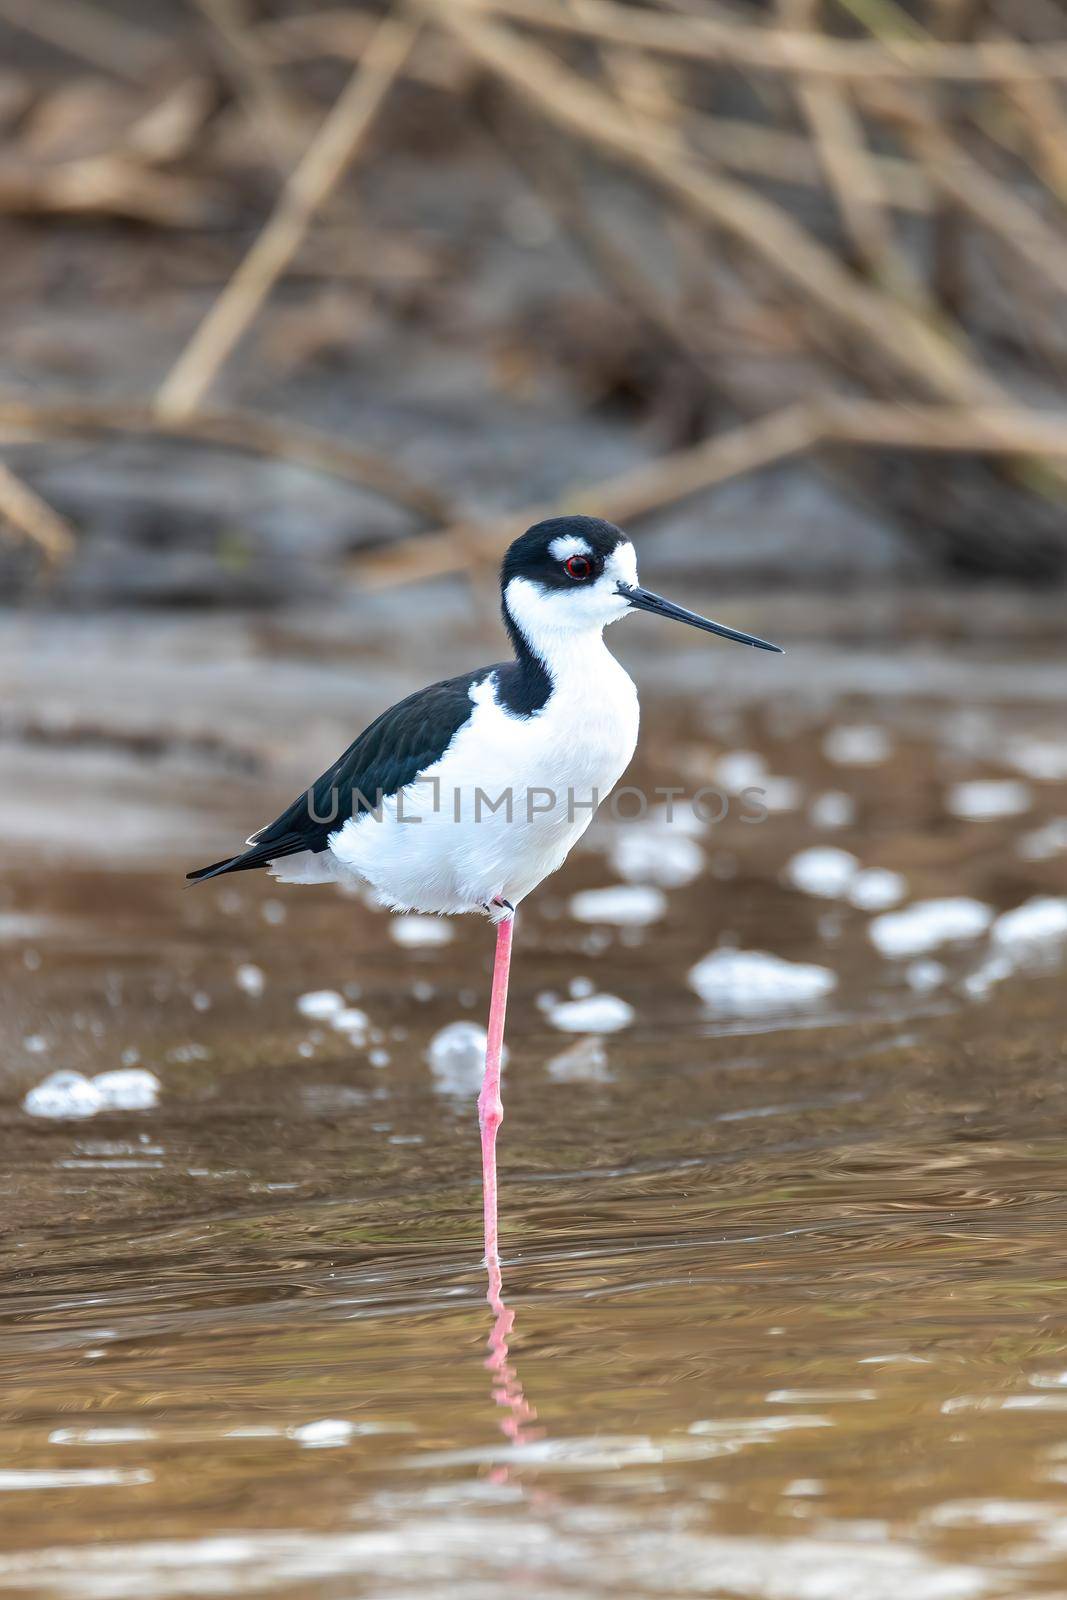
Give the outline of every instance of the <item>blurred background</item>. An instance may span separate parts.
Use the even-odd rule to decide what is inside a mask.
[[[648,560],[723,589],[773,595],[999,580],[1047,585],[1064,577],[1062,384],[1066,168],[1063,16],[1046,0],[780,0],[780,4],[673,4],[646,10],[599,0],[426,5],[388,18],[362,6],[3,0],[0,202],[3,219],[3,588],[10,597],[69,609],[341,606],[375,582],[471,572],[538,509],[577,504],[616,514],[640,531]]]
[[[521,1581],[539,1595],[948,1600],[1067,1592],[1063,1345],[1067,699],[1067,18],[1056,0],[422,0],[394,6],[263,0],[0,0],[0,1124],[7,1237],[0,1243],[0,1497],[0,1592],[95,1600],[235,1594],[481,1600]],[[504,1297],[485,1304],[474,1114],[491,939],[474,920],[390,919],[369,904],[250,875],[187,891],[182,877],[276,815],[391,700],[503,653],[495,572],[509,538],[553,510],[603,514],[633,533],[648,586],[787,647],[783,662],[635,618],[610,641],[641,687],[644,724],[633,783],[722,790],[725,818],[602,815],[560,875],[524,905],[517,945],[501,1155]],[[768,818],[747,826],[735,796],[762,790]]]

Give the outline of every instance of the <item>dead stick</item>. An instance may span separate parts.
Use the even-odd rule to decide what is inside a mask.
[[[148,404],[107,401],[63,400],[51,402],[31,402],[0,396],[0,440],[105,434],[143,435],[195,442],[218,448],[231,448],[286,461],[356,484],[412,510],[427,520],[438,522],[450,515],[447,499],[436,490],[413,478],[385,456],[352,446],[300,425],[241,411],[217,410],[196,412],[186,416],[162,418]]]
[[[299,149],[301,124],[298,111],[275,75],[269,53],[258,33],[246,23],[237,0],[194,0],[216,35],[222,64],[239,97],[246,105],[253,122],[258,124],[271,155],[282,176],[287,174]]]
[[[465,8],[472,17],[496,15],[539,28],[623,44],[681,58],[730,64],[758,71],[858,80],[930,78],[978,84],[1067,80],[1067,46],[1056,44],[1021,52],[1019,46],[1006,50],[995,42],[961,45],[904,39],[883,43],[822,37],[701,16],[683,18],[617,4],[610,0],[586,0],[580,13],[565,10],[550,0],[464,0]]]
[[[415,41],[417,25],[389,14],[378,27],[360,63],[285,185],[272,215],[158,392],[156,406],[161,416],[173,419],[191,415],[219,370],[260,309],[277,280],[296,253],[315,214],[340,179],[356,153]]]
[[[821,438],[824,442],[937,452],[956,452],[1013,456],[1043,456],[1067,460],[1067,415],[1030,410],[1022,406],[936,407],[834,399],[819,402],[822,413]]]
[[[906,306],[862,283],[804,228],[766,198],[719,175],[711,175],[683,155],[652,119],[641,117],[569,70],[561,61],[510,31],[479,18],[465,0],[419,0],[420,5],[463,41],[474,57],[509,83],[558,124],[651,178],[700,219],[720,228],[764,261],[778,278],[824,314],[830,323],[941,401],[994,404],[1007,399],[997,383],[959,345]]]
[[[992,233],[1004,248],[1024,261],[1059,292],[1067,292],[1067,234],[1047,220],[1028,201],[976,161],[945,128],[922,99],[897,86],[884,85],[863,90],[864,97],[881,116],[896,122],[913,147],[931,182],[959,208]]]
[[[718,434],[700,444],[566,496],[566,506],[625,522],[736,476],[804,450],[819,436],[819,418],[813,406],[803,404],[784,408],[756,422]],[[462,523],[355,560],[354,566],[364,587],[385,587],[465,569],[478,561],[496,558],[506,540],[557,508],[543,504],[522,509],[482,525]]]
[[[806,187],[823,185],[824,174],[807,138],[750,120],[698,114],[683,106],[684,127],[693,141],[726,169]],[[365,49],[373,19],[358,13],[330,11],[262,23],[257,33],[272,61],[299,61],[320,55],[359,60]],[[908,161],[867,152],[864,175],[856,174],[859,198],[870,203],[883,199],[890,208],[927,213],[933,205],[930,190],[921,170]],[[415,50],[405,69],[406,77],[457,93],[463,89],[460,65],[441,49],[438,39],[425,39],[422,44],[434,46],[423,54]],[[864,187],[864,176],[869,177],[870,187]]]
[[[4,464],[0,462],[0,515],[28,540],[37,546],[50,566],[55,566],[71,554],[75,544],[74,529],[27,484],[19,478]]]
[[[800,110],[806,122],[842,222],[859,260],[864,263],[874,281],[887,291],[919,305],[924,299],[918,280],[896,242],[887,215],[886,199],[868,152],[864,127],[845,88],[831,81],[800,74],[794,86]],[[778,11],[785,25],[818,35],[822,0],[778,0]]]
[[[826,170],[818,155],[837,155],[836,146],[817,154],[805,137],[748,120],[687,113],[683,124],[695,146],[727,170],[806,187],[823,187]],[[883,204],[897,210],[927,213],[933,205],[930,188],[921,169],[908,161],[867,152],[862,170],[854,164],[852,172],[853,192],[863,204]]]
[[[449,574],[498,557],[504,544],[532,522],[553,512],[583,510],[625,525],[728,480],[823,445],[1067,459],[1067,416],[1030,412],[1023,408],[911,406],[826,397],[777,410],[756,422],[735,428],[634,470],[566,495],[559,504],[531,506],[483,524],[461,523],[387,549],[356,558],[353,568],[365,588],[381,588]]]

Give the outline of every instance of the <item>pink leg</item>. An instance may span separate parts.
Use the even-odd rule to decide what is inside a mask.
[[[483,1084],[478,1101],[482,1156],[485,1260],[490,1265],[498,1261],[497,1184],[496,1163],[496,1133],[504,1117],[500,1091],[501,1063],[514,919],[514,911],[507,906],[498,923],[488,1028],[488,1037]]]

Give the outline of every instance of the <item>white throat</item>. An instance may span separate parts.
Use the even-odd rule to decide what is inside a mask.
[[[577,674],[585,674],[608,661],[615,663],[603,640],[603,628],[627,615],[630,606],[618,589],[619,583],[637,586],[636,556],[629,542],[619,545],[606,562],[603,573],[594,582],[572,589],[547,589],[524,577],[514,577],[508,584],[503,598],[510,618],[532,652],[544,663],[555,683]]]

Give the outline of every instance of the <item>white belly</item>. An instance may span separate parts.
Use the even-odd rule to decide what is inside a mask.
[[[544,709],[528,717],[512,716],[496,702],[492,677],[474,689],[474,714],[456,736],[445,755],[415,783],[382,804],[381,813],[348,820],[329,842],[336,866],[369,882],[384,903],[396,909],[451,913],[479,910],[496,896],[516,904],[560,866],[630,762],[638,735],[638,703],[634,684],[598,639],[598,649],[567,682],[558,681]]]

